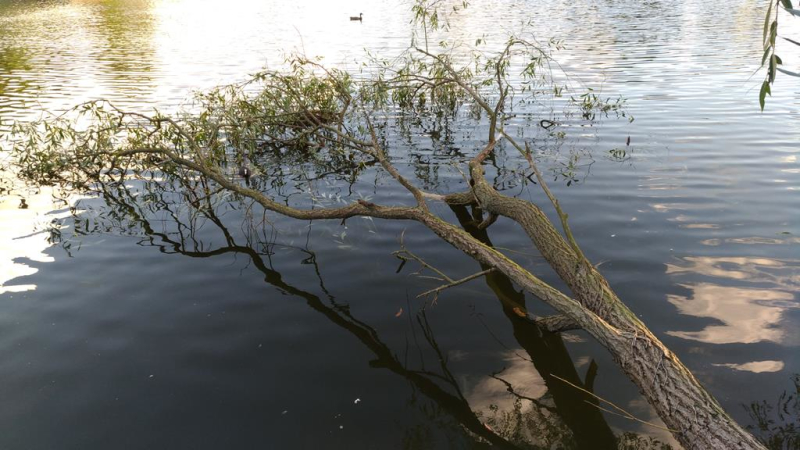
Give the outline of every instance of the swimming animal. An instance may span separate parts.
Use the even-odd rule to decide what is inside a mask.
[[[243,156],[242,163],[238,171],[238,175],[244,178],[248,187],[250,183],[250,179],[252,172],[249,166],[249,160],[247,156]]]
[[[350,16],[350,20],[353,21],[363,21],[363,13],[360,13],[359,16]]]

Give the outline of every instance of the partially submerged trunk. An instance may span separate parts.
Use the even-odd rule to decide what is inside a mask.
[[[493,108],[442,58],[420,50],[451,75],[441,83],[460,86],[488,115],[491,121],[488,146],[469,162],[470,191],[442,196],[423,192],[402,176],[392,164],[376,134],[369,113],[365,113],[358,134],[352,136],[346,125],[346,113],[351,104],[349,90],[336,91],[343,99],[339,118],[307,110],[302,124],[324,133],[314,136],[327,145],[344,147],[379,163],[386,172],[414,196],[416,206],[383,206],[362,199],[342,207],[294,208],[231,178],[222,168],[228,159],[224,151],[232,143],[222,137],[236,129],[239,119],[220,130],[221,124],[206,122],[187,126],[172,119],[122,111],[111,105],[111,114],[87,104],[99,123],[96,128],[83,132],[70,128],[53,133],[36,122],[22,129],[22,134],[31,133],[30,139],[15,140],[15,150],[24,178],[40,184],[57,184],[78,190],[87,189],[99,178],[117,173],[120,183],[131,166],[137,175],[146,177],[149,172],[167,171],[179,179],[188,179],[199,174],[217,183],[221,188],[253,199],[267,210],[300,220],[345,219],[356,216],[415,221],[424,225],[445,241],[540,299],[560,313],[556,316],[536,319],[537,324],[553,331],[582,328],[609,350],[615,361],[635,384],[679,442],[687,449],[764,449],[763,445],[731,419],[683,364],[618,298],[605,279],[583,255],[572,237],[564,214],[539,176],[542,187],[559,212],[566,237],[562,236],[541,210],[530,202],[505,196],[496,191],[485,179],[481,164],[494,148],[495,132],[503,135],[525,155],[538,176],[538,171],[531,158],[502,128],[502,106],[509,89],[498,70],[497,85],[501,96]],[[474,205],[490,215],[476,226],[480,229],[490,226],[499,215],[516,222],[572,292],[569,296],[547,284],[503,254],[456,225],[445,221],[430,211],[426,202],[432,199],[454,205]],[[266,92],[292,82],[303,88],[303,78],[289,79],[273,74],[279,86],[267,86]],[[47,131],[48,147],[40,148],[42,130]],[[367,165],[364,161],[355,161],[349,153],[350,164]],[[334,76],[328,88],[335,90],[338,81]],[[523,306],[513,314],[528,316]],[[296,137],[275,137],[277,143]],[[506,56],[513,40],[502,55]]]
[[[486,283],[500,301],[504,313],[511,325],[515,339],[528,355],[537,372],[542,376],[552,400],[566,424],[573,433],[578,448],[602,450],[618,449],[617,439],[598,406],[598,400],[589,394],[593,389],[594,377],[597,371],[590,368],[596,366],[593,360],[585,380],[581,379],[560,334],[544,331],[549,328],[539,322],[527,320],[519,315],[520,311],[525,309],[526,298],[524,292],[516,290],[508,277],[496,271],[485,274]],[[471,216],[463,206],[451,206],[461,226],[474,237],[486,245],[492,246],[487,230],[478,226],[477,220]],[[488,265],[480,264],[482,269],[490,269]],[[578,386],[586,391],[578,390],[573,386]],[[472,209],[480,214],[478,207]]]
[[[549,285],[498,251],[477,239],[460,227],[443,220],[429,211],[423,199],[415,207],[385,207],[361,200],[341,208],[301,210],[278,203],[258,191],[237,184],[215,169],[210,169],[173,155],[174,160],[209,177],[225,188],[254,199],[268,210],[299,219],[344,219],[356,216],[418,221],[444,240],[487,267],[493,268],[558,311],[560,315],[541,322],[554,324],[558,328],[581,328],[606,347],[620,367],[637,386],[678,442],[687,449],[766,449],[764,445],[734,421],[672,352],[618,298],[605,279],[584,256],[566,241],[539,207],[530,202],[505,196],[496,191],[484,178],[481,162],[495,144],[491,142],[484,151],[470,163],[471,187],[469,192],[446,195],[426,194],[413,187],[390,165],[381,151],[374,153],[389,173],[418,198],[434,198],[452,205],[476,205],[490,214],[507,217],[520,225],[534,245],[572,291],[573,299]]]
[[[554,293],[529,273],[497,253],[464,241],[455,233],[434,222],[426,223],[440,236],[469,255],[498,270],[529,292],[538,296],[589,333],[607,348],[621,368],[636,385],[678,441],[687,449],[755,449],[766,448],[758,440],[735,422],[681,362],[635,315],[615,294],[605,279],[583,255],[577,254],[538,207],[530,202],[505,196],[499,193],[485,180],[480,164],[474,161],[470,164],[473,193],[446,196],[445,201],[451,204],[474,204],[489,213],[509,218],[519,224],[545,259],[572,291],[575,300]]]

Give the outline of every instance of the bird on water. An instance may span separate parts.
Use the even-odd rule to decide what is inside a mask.
[[[350,20],[353,21],[362,21],[363,19],[363,13],[360,13],[359,16],[350,16]]]
[[[249,166],[249,160],[246,154],[243,158],[242,163],[238,171],[238,175],[244,178],[248,187],[250,184],[250,179],[252,172]]]

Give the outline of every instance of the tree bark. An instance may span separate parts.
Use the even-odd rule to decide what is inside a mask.
[[[571,290],[577,301],[570,302],[555,297],[528,273],[512,263],[502,260],[493,253],[479,250],[461,240],[451,232],[447,232],[434,223],[427,225],[444,239],[473,257],[494,267],[528,291],[538,296],[587,331],[610,351],[614,359],[636,385],[680,443],[687,449],[765,449],[764,445],[734,421],[672,352],[662,343],[653,334],[615,294],[603,276],[586,260],[576,253],[537,206],[527,201],[507,197],[497,192],[485,179],[479,162],[473,161],[470,165],[472,184],[471,194],[458,194],[444,197],[449,204],[473,203],[490,213],[507,217],[518,223],[550,265]]]

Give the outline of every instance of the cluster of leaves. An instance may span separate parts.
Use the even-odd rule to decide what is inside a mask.
[[[532,37],[513,36],[493,47],[482,37],[470,48],[442,40],[435,52],[428,48],[429,34],[447,32],[447,15],[437,12],[443,2],[420,0],[415,7],[416,29],[425,32],[424,48],[413,46],[391,60],[371,55],[360,74],[323,66],[320,60],[292,55],[279,70],[262,70],[243,82],[197,94],[189,108],[175,114],[128,112],[102,100],[82,104],[58,116],[46,116],[40,121],[14,124],[10,137],[15,173],[34,185],[55,185],[67,190],[88,191],[99,180],[190,177],[201,169],[233,178],[242,166],[250,166],[256,188],[280,188],[288,179],[301,183],[329,177],[353,182],[366,169],[375,164],[378,147],[389,147],[388,140],[428,121],[444,122],[444,129],[435,127],[431,136],[449,135],[448,124],[459,116],[473,120],[471,128],[488,124],[485,139],[492,141],[516,118],[515,109],[530,111],[544,104],[547,98],[561,96],[566,88],[557,82],[553,53],[563,45],[555,39],[541,43]],[[583,120],[594,121],[596,115],[625,114],[622,100],[603,99],[590,90],[571,103]],[[551,123],[556,123],[552,109],[541,109]],[[389,157],[407,157],[400,152],[389,153]]]
[[[577,98],[573,96],[570,98],[570,102],[578,107],[582,117],[587,120],[595,120],[597,113],[607,118],[609,114],[614,114],[623,117],[627,117],[630,123],[634,120],[633,116],[627,114],[625,110],[625,99],[620,96],[615,99],[608,97],[604,99],[596,94],[592,88],[589,88],[587,92],[580,95]]]
[[[762,112],[764,110],[766,95],[771,95],[771,86],[774,82],[778,71],[791,76],[800,77],[800,73],[787,70],[778,66],[783,64],[782,60],[776,53],[776,45],[778,34],[778,22],[779,12],[781,8],[792,15],[796,16],[800,16],[800,9],[794,9],[791,0],[770,0],[768,8],[765,17],[762,40],[764,51],[761,62],[761,67],[767,66],[767,72],[759,93],[759,101]],[[781,38],[793,44],[800,46],[800,42],[784,37]]]
[[[294,59],[288,72],[262,71],[245,83],[222,87],[197,95],[191,109],[169,117],[157,111],[150,115],[122,110],[103,100],[82,104],[57,117],[47,117],[39,121],[13,124],[10,135],[12,156],[20,178],[37,185],[54,185],[70,190],[89,191],[93,182],[102,179],[131,176],[142,178],[147,173],[184,176],[185,162],[220,171],[243,164],[246,158],[257,159],[265,155],[282,159],[287,155],[305,155],[332,171],[355,170],[367,163],[340,137],[359,135],[357,131],[344,129],[351,97],[350,79],[346,73],[334,70],[321,74],[308,72],[319,65],[311,61]]]
[[[0,196],[6,195],[11,192],[13,184],[13,180],[10,175],[4,167],[0,167]]]

